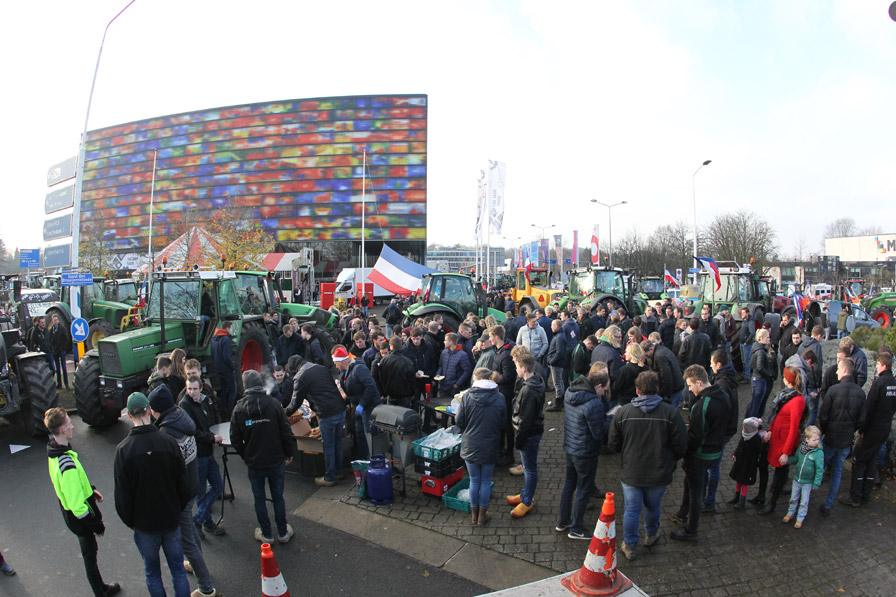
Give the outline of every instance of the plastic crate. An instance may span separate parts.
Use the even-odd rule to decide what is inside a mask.
[[[419,474],[435,478],[442,478],[454,474],[459,467],[463,466],[463,462],[458,452],[444,460],[440,461],[432,461],[421,456],[414,455],[414,470]]]
[[[446,492],[442,497],[444,505],[448,508],[466,512],[471,512],[471,505],[469,501],[462,500],[457,497],[460,491],[464,489],[468,489],[470,485],[470,480],[468,476],[459,482]],[[492,481],[490,486],[494,487],[494,482]]]
[[[420,456],[430,461],[442,461],[455,454],[459,453],[461,446],[460,442],[453,447],[440,449],[436,449],[426,446],[420,444],[427,438],[421,438],[412,442],[414,454]]]
[[[455,473],[441,479],[429,477],[424,475],[421,480],[421,488],[424,493],[441,497],[450,489],[458,483],[462,481],[464,473],[464,468],[459,468]]]

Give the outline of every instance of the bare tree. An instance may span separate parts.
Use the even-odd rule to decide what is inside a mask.
[[[858,235],[878,235],[883,234],[883,228],[878,224],[874,224],[864,228],[859,231]]]
[[[767,221],[754,212],[739,211],[735,213],[719,215],[701,233],[703,244],[702,250],[704,254],[717,260],[736,261],[742,264],[752,262],[755,270],[760,272],[777,258],[777,234]]]
[[[860,232],[854,219],[850,217],[842,217],[832,222],[825,227],[823,235],[824,238],[836,238],[854,236],[858,235]]]

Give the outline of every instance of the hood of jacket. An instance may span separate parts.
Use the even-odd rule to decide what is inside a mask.
[[[216,328],[214,334],[216,336],[229,336],[230,332],[227,330]]]
[[[189,415],[181,408],[174,406],[160,414],[160,418],[154,423],[159,427],[169,427],[176,430],[185,435],[195,435],[196,429],[195,423]]]
[[[637,396],[631,400],[631,404],[646,413],[653,411],[662,401],[662,397],[655,395],[645,395],[643,396]]]
[[[72,444],[62,445],[56,443],[55,438],[51,437],[47,445],[47,453],[48,457],[53,458],[57,458],[62,455],[66,452],[70,450],[75,450],[71,445]]]
[[[480,382],[485,381],[489,381],[490,387],[484,385],[471,387],[467,392],[469,399],[479,406],[488,406],[495,404],[499,401],[504,401],[504,396],[497,391],[497,384],[488,380],[480,380]]]
[[[736,370],[732,362],[730,361],[722,366],[716,374],[717,375],[726,375],[736,379],[737,374]]]
[[[755,352],[759,350],[765,351],[767,352],[768,347],[764,344],[758,341],[754,341],[753,347],[752,348],[752,352]]]
[[[524,380],[523,385],[531,389],[539,392],[544,393],[546,386],[545,382],[541,375],[534,373],[528,380]]]
[[[581,376],[572,382],[569,389],[563,400],[568,404],[578,406],[597,398],[596,392],[593,386],[590,382],[587,376]]]

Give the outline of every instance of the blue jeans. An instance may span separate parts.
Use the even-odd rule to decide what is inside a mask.
[[[554,406],[558,408],[563,406],[564,396],[565,396],[564,375],[564,371],[562,367],[550,366],[550,372],[552,380],[554,384],[556,395]]]
[[[529,438],[520,451],[522,465],[524,469],[524,482],[521,494],[522,503],[528,506],[532,505],[537,485],[537,459],[539,446],[542,436],[540,435]]]
[[[184,558],[189,562],[194,571],[200,590],[204,593],[211,593],[214,585],[202,553],[199,537],[193,522],[192,515],[193,500],[190,501],[180,515],[180,528]]]
[[[230,412],[234,408],[236,399],[237,391],[236,374],[233,372],[224,373],[219,376],[221,388],[220,395],[219,409],[226,412]]]
[[[598,455],[588,458],[579,457],[566,454],[566,475],[561,497],[558,526],[570,525],[572,531],[579,533],[584,533],[584,514],[594,487],[594,480],[596,475],[598,463]],[[573,497],[575,493],[575,502],[573,505]]]
[[[325,465],[324,479],[329,482],[334,482],[336,476],[342,476],[342,443],[343,427],[345,420],[345,412],[333,416],[319,419],[319,424],[324,453]]]
[[[212,523],[211,510],[214,503],[223,492],[224,486],[222,477],[214,455],[197,458],[199,487],[197,497],[197,512],[194,519],[200,524]],[[210,485],[211,489],[206,488]]]
[[[767,380],[758,376],[753,376],[751,381],[752,385],[752,391],[751,402],[747,414],[747,418],[752,417],[762,418],[762,411],[764,410],[767,385]]]
[[[188,597],[190,593],[190,588],[183,565],[183,553],[180,526],[171,531],[163,533],[145,533],[136,529],[134,531],[134,541],[143,559],[148,592],[151,597],[165,597],[166,593],[161,576],[161,564],[159,554],[159,548],[163,551],[170,571],[172,575],[172,582],[175,592],[175,597]]]
[[[850,451],[850,447],[840,448],[836,448],[823,446],[825,468],[830,468],[831,472],[831,483],[827,497],[823,505],[827,509],[831,508],[838,493],[841,480],[843,465]]]
[[[670,404],[677,410],[680,408],[684,390],[683,389],[676,392],[672,393],[669,399]]]
[[[749,380],[751,379],[751,375],[750,362],[752,351],[752,344],[741,344],[740,347],[742,361],[743,367],[743,375],[744,379]]]
[[[808,388],[806,393],[810,395],[808,402],[809,413],[807,421],[807,426],[815,425],[817,420],[819,399],[817,393],[814,398],[810,397],[812,392],[817,392],[817,389],[808,390]]]
[[[704,504],[711,507],[715,505],[717,490],[720,478],[720,465],[725,453],[725,449],[732,436],[727,436],[724,440],[721,451],[722,455],[712,463],[708,470],[706,487],[705,489]]]
[[[488,507],[491,494],[492,475],[496,464],[479,464],[471,462],[465,462],[470,479],[470,503],[472,507]]]
[[[620,481],[623,489],[625,504],[623,523],[624,542],[629,546],[636,546],[639,540],[640,517],[642,506],[646,507],[645,514],[645,530],[648,537],[656,535],[659,529],[660,519],[660,504],[667,486],[640,487],[632,486]]]
[[[797,521],[803,521],[808,511],[809,500],[812,489],[812,483],[800,483],[795,480],[792,483],[792,488],[787,516],[792,516],[796,513],[798,507]]]
[[[67,351],[62,351],[54,355],[57,383],[57,388],[62,387],[63,381],[66,388],[68,388],[69,384],[67,372],[67,364],[66,360],[67,356]]]
[[[272,530],[265,501],[266,497],[265,490],[265,481],[267,480],[269,486],[274,509],[275,519],[279,536],[285,536],[287,532],[285,502],[283,497],[285,466],[281,464],[274,467],[263,469],[248,467],[248,474],[254,498],[254,505],[258,522],[264,537],[273,539]]]

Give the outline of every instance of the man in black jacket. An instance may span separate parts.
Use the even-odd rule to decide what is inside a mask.
[[[689,390],[696,398],[691,408],[687,438],[687,449],[683,464],[685,475],[682,504],[677,514],[671,517],[672,521],[685,527],[672,532],[671,538],[682,541],[697,541],[699,520],[703,507],[703,497],[707,471],[714,461],[721,456],[729,415],[730,399],[722,387],[710,385],[708,375],[705,369],[698,365],[691,365],[683,374]]]
[[[830,486],[828,494],[820,509],[822,516],[828,516],[840,486],[843,464],[850,451],[855,431],[864,425],[865,405],[865,392],[853,381],[854,363],[851,358],[843,358],[838,361],[837,370],[839,382],[827,392],[821,404],[818,421],[823,435],[823,443],[825,468],[831,470]]]
[[[511,417],[515,383],[517,379],[517,370],[512,358],[511,351],[515,345],[514,341],[505,338],[505,330],[503,326],[497,325],[487,330],[490,340],[496,351],[493,367],[492,381],[497,383],[499,392],[504,396],[506,403],[506,413],[505,428],[501,443],[501,456],[498,462],[498,466],[505,466],[513,462],[513,429]]]
[[[184,556],[179,531],[180,515],[190,500],[187,484],[186,467],[178,443],[171,437],[162,433],[152,424],[149,401],[143,393],[133,393],[128,398],[127,411],[133,425],[129,434],[117,447],[114,462],[115,496],[116,511],[124,524],[134,530],[134,540],[143,559],[148,591],[152,595],[164,594],[159,555],[160,548],[164,551],[167,562],[176,563],[170,570],[173,587],[177,595],[188,595],[190,590],[183,563]]]
[[[230,430],[231,444],[246,464],[254,498],[256,516],[260,526],[255,529],[255,538],[263,543],[272,543],[274,538],[266,506],[265,481],[269,484],[274,510],[279,542],[287,543],[294,534],[291,525],[287,525],[285,503],[283,496],[285,465],[290,463],[295,449],[295,444],[288,421],[281,406],[265,392],[263,379],[257,371],[249,370],[243,373],[242,379],[245,392],[233,411]]]
[[[669,347],[673,346],[676,320],[672,316],[673,307],[667,306],[665,311],[666,315],[665,317],[660,323],[657,330],[661,337],[663,345]]]
[[[889,435],[894,414],[896,410],[896,379],[892,373],[893,356],[886,352],[879,352],[876,359],[877,377],[870,387],[865,404],[864,424],[859,427],[859,439],[853,452],[852,480],[849,498],[841,497],[840,502],[856,507],[868,503],[874,483],[877,470],[877,459],[881,448]]]
[[[385,327],[385,332],[387,339],[392,337],[393,334],[400,336],[400,325],[402,321],[402,314],[397,305],[396,299],[392,298],[390,303],[383,312],[383,316],[387,325]]]
[[[388,340],[390,351],[382,360],[379,366],[379,377],[383,394],[387,396],[389,404],[410,408],[415,389],[416,373],[413,362],[401,353],[402,345],[400,336],[394,336]]]
[[[48,332],[55,366],[57,382],[57,389],[61,388],[63,383],[68,390],[69,384],[67,370],[67,353],[71,350],[72,344],[72,340],[69,329],[59,321],[59,317],[55,312],[52,316],[52,322]]]
[[[210,345],[210,351],[220,384],[219,399],[219,407],[222,418],[229,415],[233,408],[237,392],[236,376],[233,358],[230,332],[232,325],[231,321],[225,320],[220,323],[220,328],[215,329]]]
[[[430,346],[423,338],[424,334],[422,329],[415,327],[410,331],[410,338],[402,350],[402,352],[411,362],[414,368],[415,374],[422,371],[422,375],[416,378],[414,397],[418,401],[424,392],[426,383],[435,373],[438,366],[438,362],[434,355]]]
[[[715,504],[716,494],[719,482],[721,461],[728,443],[737,432],[740,424],[738,397],[738,385],[736,371],[725,350],[720,349],[713,352],[711,359],[711,365],[714,385],[721,387],[729,399],[729,417],[727,423],[720,457],[713,462],[708,472],[707,481],[704,498],[704,506],[703,513],[712,513],[716,511]]]
[[[755,341],[756,323],[746,307],[740,309],[741,318],[741,325],[738,334],[738,340],[740,344],[740,351],[743,367],[743,383],[750,383],[751,379],[750,361],[751,357],[752,346]]]
[[[516,373],[524,381],[512,404],[512,422],[514,434],[514,447],[520,451],[524,475],[524,484],[520,494],[506,497],[507,503],[512,506],[511,517],[521,518],[534,508],[534,497],[537,486],[537,461],[539,445],[544,431],[544,417],[543,410],[545,398],[545,383],[542,377],[535,372],[536,364],[535,358],[527,352],[513,359]]]
[[[691,332],[684,340],[680,349],[679,360],[681,367],[685,369],[693,365],[700,365],[705,370],[709,370],[710,364],[710,356],[713,349],[713,344],[709,335],[701,331],[701,319],[696,318],[692,318],[689,323],[689,327]],[[710,320],[710,325],[714,325]]]
[[[710,340],[710,351],[716,350],[722,343],[722,335],[718,325],[712,317],[709,305],[704,305],[701,311],[701,315],[699,319],[699,330],[708,336]]]
[[[657,344],[649,340],[645,340],[640,343],[646,358],[650,359],[652,370],[658,374],[659,380],[659,389],[658,393],[664,400],[672,405],[677,410],[680,406],[685,385],[679,364],[672,351],[662,344]]]
[[[304,341],[291,324],[285,324],[282,328],[282,335],[277,339],[275,347],[275,354],[277,365],[285,366],[292,355],[304,355]]]

